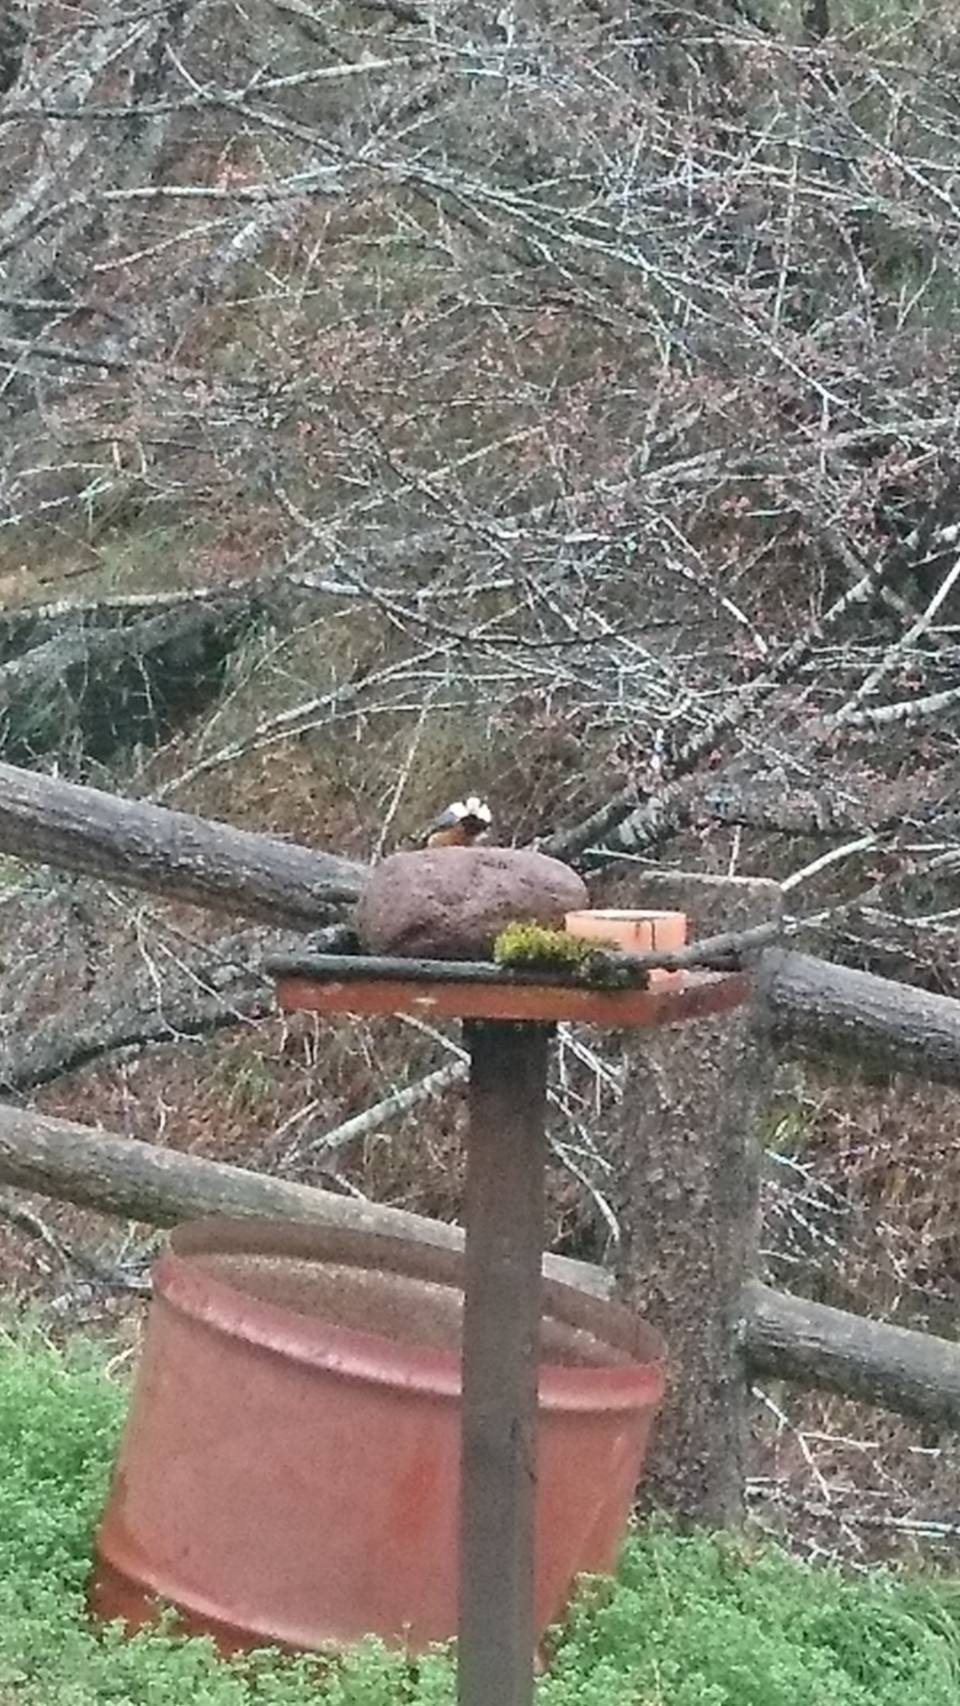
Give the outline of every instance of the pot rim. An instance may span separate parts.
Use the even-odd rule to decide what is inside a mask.
[[[686,922],[687,916],[685,912],[675,909],[619,908],[584,908],[565,914],[568,928],[570,919],[578,920],[594,918],[622,922],[639,922],[669,919],[673,920],[680,919]]]
[[[216,1217],[183,1223],[174,1230],[169,1248],[153,1268],[156,1299],[221,1336],[232,1338],[314,1370],[331,1370],[338,1378],[364,1381],[460,1402],[460,1349],[447,1351],[339,1324],[334,1318],[311,1315],[258,1297],[201,1268],[192,1257],[225,1254],[280,1257],[365,1268],[462,1289],[463,1252],[390,1235],[262,1218],[232,1219]],[[538,1400],[543,1409],[566,1411],[627,1411],[659,1403],[664,1392],[666,1349],[657,1331],[624,1307],[547,1278],[543,1279],[543,1312],[563,1325],[588,1332],[602,1344],[630,1357],[630,1361],[587,1366],[541,1363]]]

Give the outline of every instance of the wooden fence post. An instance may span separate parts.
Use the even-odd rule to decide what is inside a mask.
[[[645,1313],[666,1339],[669,1355],[669,1389],[644,1478],[643,1501],[684,1525],[735,1526],[743,1517],[749,1422],[749,1381],[743,1353],[743,1285],[755,1272],[764,1115],[770,1103],[774,1062],[760,995],[734,1014],[694,1025],[624,1034],[625,1087],[613,1150],[621,1241],[617,1264],[617,1290],[622,1299]],[[631,886],[629,905],[677,908],[689,913],[692,937],[743,928],[780,915],[780,885],[769,881],[710,879],[671,873],[669,878],[643,879]]]

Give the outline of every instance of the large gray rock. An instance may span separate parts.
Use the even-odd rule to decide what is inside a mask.
[[[536,852],[488,847],[449,847],[393,854],[375,868],[356,912],[356,928],[368,952],[409,957],[464,959],[489,957],[496,935],[505,924],[515,920],[560,926],[566,913],[588,905],[587,889],[577,874],[567,865]]]

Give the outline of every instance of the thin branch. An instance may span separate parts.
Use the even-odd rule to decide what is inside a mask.
[[[827,727],[838,728],[852,721],[856,711],[870,695],[883,678],[899,665],[905,652],[926,632],[960,576],[960,556],[958,556],[949,570],[943,577],[937,590],[922,613],[888,650],[873,669],[869,671],[857,689],[840,711],[825,719]]]
[[[318,1137],[299,1141],[288,1153],[286,1160],[300,1160],[308,1155],[323,1157],[357,1140],[368,1137],[393,1119],[402,1117],[426,1101],[441,1095],[449,1088],[466,1081],[469,1063],[457,1059],[428,1074],[423,1078],[398,1090]]]
[[[103,1262],[100,1258],[67,1242],[54,1233],[40,1216],[8,1197],[2,1196],[0,1200],[0,1218],[12,1226],[38,1240],[65,1265],[75,1267],[89,1278],[106,1287],[148,1295],[151,1288],[149,1277],[131,1274],[118,1265]]]

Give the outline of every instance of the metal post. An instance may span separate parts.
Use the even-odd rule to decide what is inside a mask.
[[[470,1121],[467,1149],[465,1288],[463,1340],[458,1698],[461,1706],[531,1706],[534,1680],[534,1546],[537,1408],[544,1211],[546,1065],[551,1025],[497,1021],[472,1023],[464,1028],[471,1052]]]

